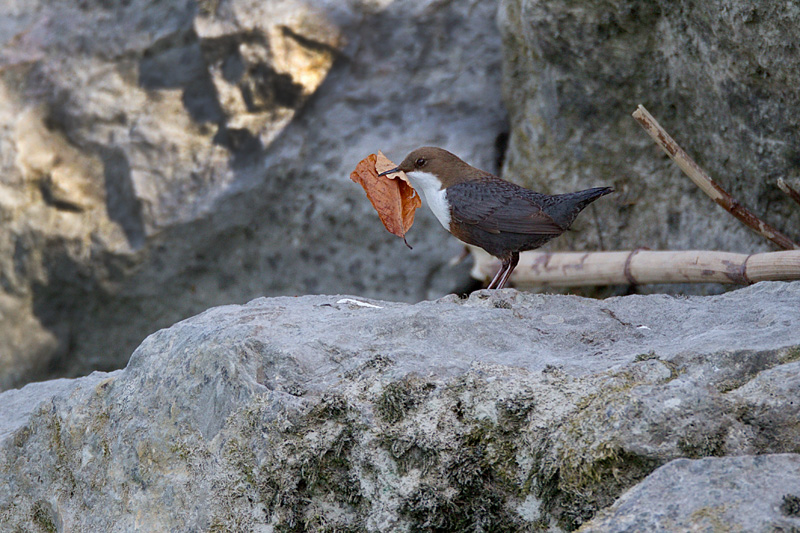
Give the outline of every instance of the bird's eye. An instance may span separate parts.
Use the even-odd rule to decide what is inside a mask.
[[[426,164],[426,160],[423,158],[418,158],[415,162],[415,166],[417,167],[421,167],[425,165]]]

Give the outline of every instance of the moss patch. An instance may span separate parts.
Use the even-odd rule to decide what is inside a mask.
[[[435,388],[434,384],[427,382],[416,377],[411,376],[399,381],[390,383],[385,386],[379,398],[375,403],[375,410],[386,422],[393,423],[397,422],[403,418],[411,411],[420,405]]]
[[[564,425],[555,432],[540,439],[535,447],[532,480],[535,495],[542,501],[541,509],[554,517],[559,526],[567,530],[572,530],[594,517],[598,510],[611,504],[623,491],[639,482],[662,463],[658,460],[630,452],[615,440],[615,432],[608,429],[632,414],[623,412],[623,407],[630,405],[630,391],[639,384],[630,372],[606,376],[601,386],[596,387],[597,392],[575,399],[576,410],[565,419]]]
[[[364,429],[357,421],[357,415],[340,395],[328,395],[308,411],[284,419],[265,421],[263,413],[256,409],[243,415],[240,420],[244,427],[241,439],[233,439],[226,444],[224,454],[228,464],[239,476],[228,483],[226,499],[234,506],[238,500],[245,499],[244,505],[249,508],[256,503],[264,508],[264,522],[273,524],[275,532],[328,531],[358,531],[364,529],[357,511],[362,498],[360,483],[353,470],[350,457],[357,433]],[[217,515],[212,522],[214,531],[236,531],[237,513],[227,509],[225,514]]]
[[[780,363],[784,364],[799,361],[800,359],[800,346],[797,346],[786,349],[785,353],[781,355],[779,359]]]
[[[39,526],[43,532],[50,533],[56,533],[58,530],[54,516],[50,505],[40,499],[34,505],[31,512],[32,516],[31,517],[33,522]]]
[[[783,498],[780,506],[780,510],[783,515],[790,517],[800,517],[800,498],[796,495],[790,494],[786,494]]]
[[[706,457],[720,457],[725,455],[724,450],[725,446],[726,432],[721,429],[714,432],[706,434],[700,433],[690,435],[678,441],[678,447],[684,457],[692,459],[698,459]]]
[[[402,442],[411,433],[418,435],[404,453],[394,453],[400,473],[407,472],[412,465],[421,469],[422,477],[415,490],[403,502],[399,513],[409,521],[411,531],[501,531],[520,531],[532,527],[515,512],[513,502],[521,502],[528,493],[527,476],[521,476],[517,456],[528,414],[535,402],[529,397],[521,396],[488,403],[496,417],[476,416],[487,408],[485,400],[475,403],[461,398],[472,398],[475,391],[484,388],[486,383],[461,381],[449,385],[441,398],[451,408],[443,410],[449,417],[438,421],[437,426],[445,436],[427,434],[419,435],[415,432],[419,426],[413,418],[400,428],[393,428],[391,443],[395,443],[394,452],[398,451],[397,442]],[[426,412],[415,414],[416,419],[426,419]]]
[[[520,496],[524,491],[524,484],[517,483],[515,459],[516,445],[510,435],[504,435],[498,425],[482,423],[475,426],[458,440],[452,450],[431,455],[435,460],[427,469],[429,474],[413,493],[404,501],[400,514],[410,520],[412,531],[470,532],[479,531],[519,531],[525,525],[521,519],[507,504]]]

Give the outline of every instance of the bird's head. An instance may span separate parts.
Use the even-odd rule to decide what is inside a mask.
[[[397,167],[380,174],[384,175],[399,171],[405,172],[415,187],[441,189],[488,174],[469,165],[452,153],[438,147],[421,147],[409,153]]]

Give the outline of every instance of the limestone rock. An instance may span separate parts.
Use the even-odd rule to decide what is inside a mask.
[[[499,19],[504,38],[504,93],[512,128],[504,175],[546,192],[565,192],[591,186],[614,185],[618,195],[591,207],[602,224],[585,215],[578,220],[577,231],[553,243],[556,248],[628,249],[645,246],[655,249],[712,249],[746,253],[771,250],[771,245],[735,220],[697,189],[661,151],[629,115],[642,103],[688,153],[740,202],[795,239],[800,239],[800,209],[776,188],[776,179],[783,176],[800,186],[800,119],[794,111],[800,103],[800,60],[790,36],[800,16],[800,7],[775,0],[759,3],[716,1],[614,0],[600,3],[551,0],[502,0]]]
[[[419,529],[517,531],[572,530],[606,509],[596,522],[604,527],[615,516],[628,521],[641,507],[639,495],[662,493],[684,499],[671,473],[686,470],[690,487],[711,487],[715,471],[743,488],[697,498],[697,510],[705,500],[731,504],[721,517],[747,524],[773,523],[779,488],[773,487],[767,503],[742,504],[743,489],[777,483],[781,464],[790,476],[796,455],[673,463],[677,459],[780,454],[796,450],[799,442],[797,387],[800,382],[800,283],[764,283],[715,297],[633,296],[600,300],[483,290],[462,301],[454,296],[413,305],[342,296],[282,297],[214,308],[147,337],[123,371],[35,384],[0,394],[0,523],[24,530],[113,531],[186,529],[275,531],[288,529],[381,531]],[[673,511],[682,520],[693,520],[690,512]]]
[[[626,493],[607,511],[581,529],[580,532],[605,532],[622,533],[646,531],[715,531],[720,530],[758,532],[796,531],[800,526],[800,454],[778,454],[774,455],[713,458],[697,460],[679,459],[659,468],[641,483]]]
[[[496,2],[381,1],[133,0],[127,2],[34,0],[0,5],[0,179],[0,390],[48,375],[76,375],[123,366],[131,352],[148,333],[212,306],[267,295],[350,292],[405,301],[446,293],[467,276],[467,264],[456,270],[445,265],[460,248],[423,213],[409,238],[414,252],[384,231],[360,189],[347,179],[356,162],[379,148],[396,159],[422,143],[445,145],[479,166],[496,167],[495,139],[506,127],[500,93],[501,42],[494,20]]]

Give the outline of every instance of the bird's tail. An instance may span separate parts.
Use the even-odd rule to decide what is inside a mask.
[[[603,196],[614,192],[614,189],[610,187],[597,187],[572,193],[576,200],[576,206],[581,210],[595,200]]]
[[[577,216],[584,208],[597,199],[615,191],[610,187],[598,187],[570,193],[557,196],[557,205],[552,206],[548,213],[562,228],[566,229],[570,226]]]

